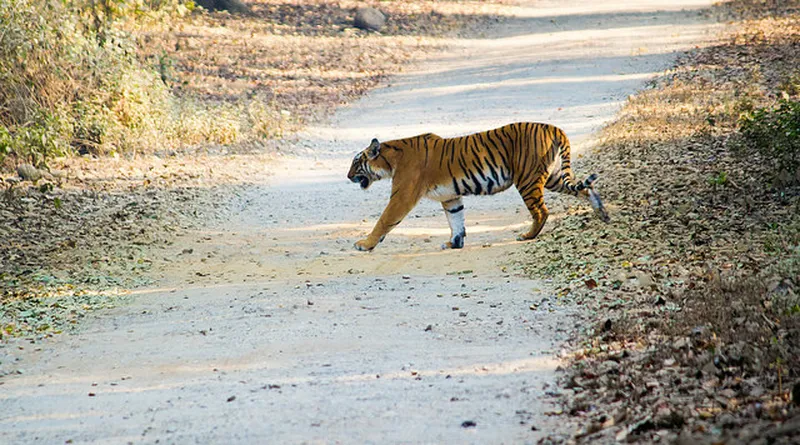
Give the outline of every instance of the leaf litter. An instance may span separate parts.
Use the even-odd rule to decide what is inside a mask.
[[[739,147],[737,136],[739,114],[757,105],[768,104],[787,93],[797,98],[797,90],[786,92],[800,63],[800,3],[737,1],[715,7],[713,13],[732,23],[720,44],[696,50],[679,58],[677,65],[629,100],[616,121],[606,126],[593,152],[578,161],[577,171],[597,172],[603,180],[598,189],[610,208],[612,223],[605,226],[594,219],[589,210],[553,203],[552,225],[518,258],[518,266],[532,276],[554,280],[559,304],[579,306],[576,331],[563,353],[562,389],[554,397],[565,417],[575,423],[575,433],[567,437],[546,437],[540,443],[796,443],[800,438],[800,411],[794,393],[800,391],[800,198],[798,187],[779,188],[768,181],[770,163]]]

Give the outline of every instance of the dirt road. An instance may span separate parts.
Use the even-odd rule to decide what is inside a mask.
[[[25,373],[4,379],[0,388],[0,443],[313,443],[344,442],[527,443],[552,433],[568,433],[557,418],[547,417],[560,340],[571,327],[569,309],[560,307],[549,283],[530,281],[514,275],[515,235],[530,223],[520,197],[512,190],[496,197],[467,199],[467,246],[461,251],[438,250],[450,233],[439,203],[423,202],[372,254],[353,251],[352,243],[369,231],[386,203],[389,184],[377,184],[364,193],[344,178],[351,157],[374,137],[384,140],[431,131],[450,137],[522,120],[553,122],[568,131],[579,154],[592,131],[611,118],[621,102],[647,79],[667,66],[676,52],[703,40],[711,28],[697,9],[711,2],[697,0],[620,2],[534,2],[509,9],[509,18],[481,39],[453,41],[451,50],[390,81],[391,85],[340,111],[326,125],[307,129],[265,185],[249,187],[226,222],[183,236],[166,252],[160,287],[136,291],[131,303],[97,317],[75,335],[62,336],[30,352],[30,346],[18,353]],[[552,226],[569,211],[591,211],[575,202],[548,195]]]

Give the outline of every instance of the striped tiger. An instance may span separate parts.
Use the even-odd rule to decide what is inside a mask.
[[[431,133],[381,143],[374,138],[368,147],[355,156],[348,174],[348,179],[366,189],[375,181],[392,177],[391,198],[371,233],[366,238],[355,242],[355,248],[364,251],[372,250],[415,206],[422,197],[441,202],[451,229],[451,239],[442,245],[442,249],[463,247],[466,234],[463,195],[491,195],[508,189],[512,184],[516,186],[534,221],[530,230],[518,237],[519,241],[534,239],[543,228],[548,216],[543,195],[544,188],[588,200],[596,215],[605,223],[610,220],[599,196],[592,187],[598,176],[594,173],[582,182],[576,182],[571,169],[570,144],[566,134],[560,129],[550,124],[521,122],[510,124],[496,129],[454,138],[443,138]]]

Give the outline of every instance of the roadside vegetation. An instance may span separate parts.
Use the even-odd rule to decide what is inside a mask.
[[[361,94],[412,58],[412,53],[442,46],[430,37],[443,37],[491,18],[458,3],[398,1],[380,5],[391,18],[380,34],[353,27],[353,15],[360,2],[312,2],[267,0],[248,2],[239,15],[224,11],[209,13],[191,1],[171,0],[129,2],[116,0],[62,2],[57,0],[11,0],[0,4],[0,96],[0,164],[8,168],[23,162],[45,168],[49,159],[75,154],[124,155],[190,147],[200,144],[241,144],[275,137]]]
[[[304,125],[325,117],[337,106],[353,100],[407,64],[447,44],[447,37],[475,31],[494,19],[491,4],[405,0],[373,3],[388,17],[380,33],[354,27],[354,14],[365,2],[351,1],[254,0],[241,2],[229,0],[91,0],[7,0],[0,4],[0,341],[12,337],[36,338],[64,330],[94,308],[111,305],[118,295],[151,279],[151,265],[181,253],[168,250],[175,236],[236,201],[237,184],[261,181],[270,174],[266,163],[287,145],[281,140]]]
[[[612,225],[597,225],[588,213],[563,220],[530,247],[523,265],[533,277],[555,277],[560,284],[557,300],[582,307],[581,327],[566,358],[562,390],[553,395],[562,403],[561,413],[579,424],[574,439],[581,443],[650,442],[709,443],[797,443],[800,435],[800,193],[800,3],[740,0],[715,6],[716,15],[731,25],[721,44],[694,51],[628,101],[615,121],[606,127],[594,152],[583,158],[579,170],[597,172],[603,180],[600,190],[610,207]]]

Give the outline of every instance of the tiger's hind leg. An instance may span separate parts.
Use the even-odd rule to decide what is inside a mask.
[[[524,187],[517,187],[533,219],[533,223],[531,229],[526,233],[522,234],[517,237],[518,241],[530,240],[536,237],[540,232],[544,226],[549,214],[549,212],[544,202],[544,187],[547,174],[541,176]]]
[[[465,216],[463,203],[461,197],[442,203],[447,219],[451,229],[451,237],[450,241],[442,244],[442,249],[459,249],[463,247],[466,234],[465,227]]]

